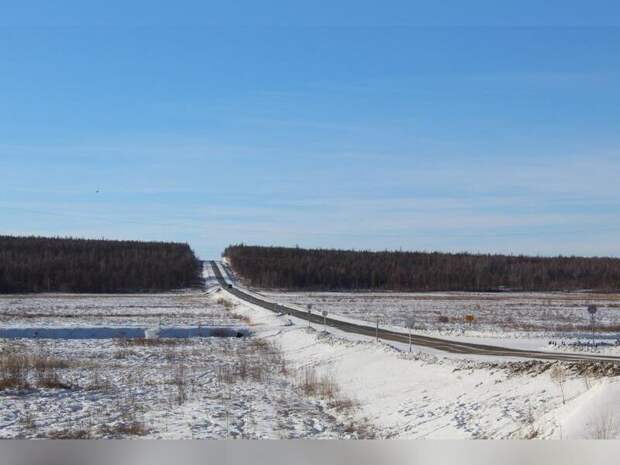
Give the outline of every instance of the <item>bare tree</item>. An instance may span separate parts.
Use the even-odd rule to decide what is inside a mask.
[[[558,385],[561,391],[562,396],[563,404],[565,404],[565,395],[564,386],[567,380],[567,373],[565,369],[561,366],[556,364],[551,368],[550,374],[552,381]]]

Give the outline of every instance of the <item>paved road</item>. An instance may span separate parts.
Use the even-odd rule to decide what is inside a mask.
[[[418,335],[413,335],[412,340],[414,345],[429,347],[451,353],[524,358],[570,361],[599,361],[620,363],[620,357],[605,356],[584,354],[574,354],[514,349],[496,346],[462,342]],[[287,313],[298,318],[323,325],[324,317],[316,313],[311,314],[286,306],[259,298],[244,291],[236,286],[230,287],[221,272],[215,261],[210,261],[211,266],[218,281],[223,288],[240,299],[278,313]],[[409,343],[409,335],[405,332],[398,332],[379,328],[378,333],[375,326],[345,322],[327,317],[325,322],[327,326],[334,327],[344,331],[374,337],[378,335],[379,339]]]

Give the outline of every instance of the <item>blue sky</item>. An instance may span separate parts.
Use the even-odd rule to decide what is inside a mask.
[[[204,258],[216,257],[229,242],[367,249],[408,249],[513,253],[620,256],[620,8],[612,2],[588,2],[587,10],[569,2],[381,2],[262,2],[60,2],[22,2],[0,6],[0,233],[186,241]]]

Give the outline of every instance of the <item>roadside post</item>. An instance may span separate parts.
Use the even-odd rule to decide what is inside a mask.
[[[587,310],[590,315],[591,330],[592,338],[592,345],[594,349],[595,343],[594,336],[595,324],[596,316],[598,309],[596,305],[592,304],[589,304]]]
[[[412,329],[414,328],[415,320],[413,316],[410,317],[406,319],[406,325],[409,330],[409,351],[411,354],[412,350]]]
[[[376,319],[376,342],[379,342],[379,316],[377,316]]]
[[[308,305],[307,303],[308,319],[308,328],[311,328],[311,322],[312,306],[313,306],[310,302]]]
[[[326,310],[323,310],[322,313],[324,326],[324,330],[326,330],[326,320],[328,313]]]

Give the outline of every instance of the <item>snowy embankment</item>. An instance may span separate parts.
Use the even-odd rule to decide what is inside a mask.
[[[614,378],[600,380],[584,393],[570,400],[551,414],[546,415],[538,421],[541,429],[551,430],[549,437],[556,439],[620,439],[620,382]]]
[[[330,327],[326,333],[321,326],[309,328],[307,322],[287,316],[278,316],[269,311],[242,301],[227,293],[222,293],[237,306],[235,311],[250,318],[257,336],[274,341],[284,349],[285,356],[299,369],[309,365],[332,376],[345,394],[360,403],[359,417],[366,417],[380,432],[380,437],[415,438],[539,438],[566,437],[569,430],[571,437],[587,438],[596,436],[593,423],[584,417],[591,408],[583,406],[598,404],[603,397],[620,389],[615,378],[589,378],[573,375],[566,371],[566,381],[559,384],[550,375],[550,362],[540,362],[531,369],[522,369],[523,364],[502,362],[487,359],[465,360],[463,356],[458,359],[441,352],[415,349],[413,354],[406,353],[406,347],[375,342],[372,338],[344,333]],[[616,420],[607,418],[612,430]],[[616,399],[610,408],[620,407]],[[566,401],[564,406],[562,390]]]

